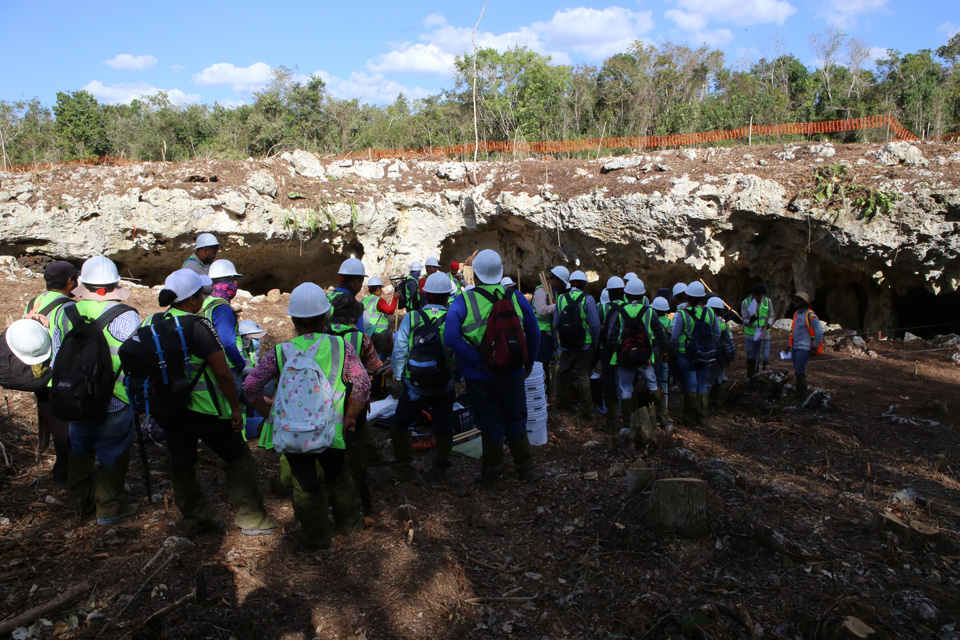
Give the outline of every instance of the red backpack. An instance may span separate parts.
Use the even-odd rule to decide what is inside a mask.
[[[502,290],[496,294],[478,288],[474,290],[494,304],[491,310],[478,350],[485,366],[490,372],[497,373],[525,368],[528,362],[528,351],[521,318],[515,309],[512,294],[508,296]]]

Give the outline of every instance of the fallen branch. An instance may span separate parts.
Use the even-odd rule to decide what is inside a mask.
[[[122,608],[118,614],[118,618],[123,613],[145,588],[149,582],[167,566],[173,559],[177,557],[177,554],[173,553],[151,574],[147,578],[140,586],[127,603]]]
[[[537,595],[532,596],[499,597],[490,596],[486,597],[481,596],[465,599],[466,603],[475,605],[487,603],[504,603],[515,604],[536,601]]]
[[[142,625],[146,625],[152,621],[166,615],[192,601],[196,598],[196,591],[194,591],[189,593],[175,602],[157,611],[149,616],[143,621]]]
[[[18,627],[26,625],[43,616],[60,608],[70,602],[90,589],[90,582],[84,581],[43,604],[33,608],[15,617],[0,623],[0,637],[5,637]]]

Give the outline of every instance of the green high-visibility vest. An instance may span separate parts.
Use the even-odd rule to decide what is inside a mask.
[[[124,341],[116,339],[110,332],[109,325],[104,328],[103,334],[108,345],[115,377],[114,396],[126,404],[130,404],[122,378],[121,362],[119,356],[119,349]],[[103,301],[81,300],[76,303],[76,309],[79,314],[94,322],[108,309],[120,303],[115,301]],[[58,321],[61,337],[65,338],[73,326],[66,314],[60,314]]]
[[[557,312],[559,316],[562,316],[564,308],[570,304],[580,305],[582,323],[586,337],[584,342],[585,346],[593,343],[593,339],[586,316],[586,310],[584,302],[586,293],[579,290],[573,290],[560,295],[557,300]]]
[[[330,325],[328,332],[331,335],[335,335],[340,337],[353,346],[359,357],[362,352],[362,344],[364,334],[354,325],[347,325],[335,323]]]
[[[646,330],[652,347],[654,344],[654,334],[651,329],[651,323],[653,319],[653,309],[647,305],[640,301],[624,303],[621,307],[621,317],[626,316],[632,319],[637,317],[643,314],[642,321]],[[616,344],[618,347],[624,331],[625,317],[620,322]],[[618,361],[617,356],[617,347],[614,347],[613,354],[611,360],[611,365],[617,365]],[[655,356],[651,353],[650,362],[654,362]]]
[[[192,390],[190,399],[187,405],[188,410],[207,415],[217,416],[221,419],[230,420],[232,416],[232,410],[226,397],[208,368],[203,373]],[[203,367],[204,359],[190,353],[190,381],[197,373]],[[193,314],[172,307],[163,314],[164,319],[176,316],[192,316]],[[144,320],[142,326],[148,326],[154,323],[154,314]]]
[[[539,328],[541,332],[552,332],[553,328],[553,313],[549,313],[542,316],[538,314],[536,315]],[[535,292],[543,289],[543,285],[538,285],[535,290]]]
[[[452,273],[447,274],[452,283],[453,283],[454,287],[453,295],[457,295],[462,291],[462,287],[459,281],[454,277]]]
[[[765,327],[768,318],[770,314],[771,302],[768,297],[763,297],[757,307],[757,311],[752,321],[744,325],[744,334],[751,337],[755,335],[758,328]],[[742,306],[748,308],[751,303],[752,297],[748,297],[743,301]]]
[[[204,317],[214,324],[213,316],[214,308],[225,305],[230,306],[228,301],[222,298],[210,296],[204,300],[200,311],[198,315]],[[230,311],[234,315],[235,333],[235,343],[238,351],[243,352],[242,336],[240,334],[239,325],[239,321],[231,306]]]
[[[685,353],[687,344],[689,340],[689,335],[693,327],[694,318],[702,320],[711,326],[716,316],[713,309],[705,307],[688,307],[679,311],[683,324],[683,330],[678,341],[679,342],[678,353]]]
[[[492,285],[482,284],[471,290],[462,293],[466,307],[466,314],[461,329],[461,336],[476,348],[482,341],[487,321],[493,307],[493,303],[477,291],[482,290],[492,294],[498,299],[502,297],[511,296],[514,307],[522,323],[523,313],[515,294],[508,292],[499,284]]]
[[[23,318],[30,314],[38,314],[51,303],[57,302],[58,304],[44,315],[49,319],[48,331],[52,339],[54,330],[58,326],[59,316],[65,304],[73,302],[71,298],[55,291],[47,291],[33,299],[27,305],[23,313]],[[47,384],[48,387],[52,386],[52,378]]]
[[[381,298],[373,293],[365,297],[362,302],[364,309],[364,326],[366,334],[372,336],[389,328],[389,321],[388,317],[376,308]]]
[[[343,426],[347,396],[347,387],[343,380],[343,372],[346,354],[344,341],[341,337],[322,334],[308,334],[294,339],[289,342],[300,351],[307,351],[319,340],[323,341],[317,352],[315,360],[321,369],[324,375],[333,387],[335,392],[336,413],[337,417],[335,437],[330,446],[335,449],[345,449],[345,442],[343,436]],[[278,344],[275,349],[279,369],[281,376],[285,365],[285,359],[282,352],[282,345]],[[271,426],[273,417],[272,412],[268,420]],[[277,393],[283,393],[278,383]]]
[[[443,318],[440,322],[439,334],[441,342],[444,347],[444,352],[447,359],[448,367],[451,372],[455,370],[452,353],[446,346],[444,340],[443,322],[445,322],[447,311],[446,309],[422,309],[410,313],[411,318],[408,336],[408,354],[412,352],[415,330],[424,323],[421,316],[421,312],[427,315],[430,320],[435,322],[439,318]],[[409,369],[405,367],[403,378],[405,379],[409,378]]]

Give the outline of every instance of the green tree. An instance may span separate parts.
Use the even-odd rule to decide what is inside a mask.
[[[89,92],[82,90],[69,93],[57,92],[57,101],[53,108],[55,119],[55,132],[68,157],[85,157],[89,155],[100,155],[106,152],[108,145],[101,106]]]

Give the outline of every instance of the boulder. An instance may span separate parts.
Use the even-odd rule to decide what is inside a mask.
[[[272,175],[265,171],[258,171],[248,175],[245,184],[261,195],[272,198],[276,196],[278,187],[276,181]]]
[[[881,163],[888,166],[893,166],[901,163],[911,166],[917,166],[926,167],[929,163],[923,156],[921,151],[916,147],[905,141],[894,141],[887,144],[874,154]]]
[[[358,176],[368,180],[377,180],[385,177],[385,171],[383,165],[379,163],[366,161],[343,160],[327,166],[326,172],[328,176],[334,178],[341,178],[349,174]]]
[[[323,165],[315,155],[306,151],[300,150],[296,150],[290,154],[288,160],[296,173],[304,177],[311,178],[321,178],[325,177],[326,172]]]

